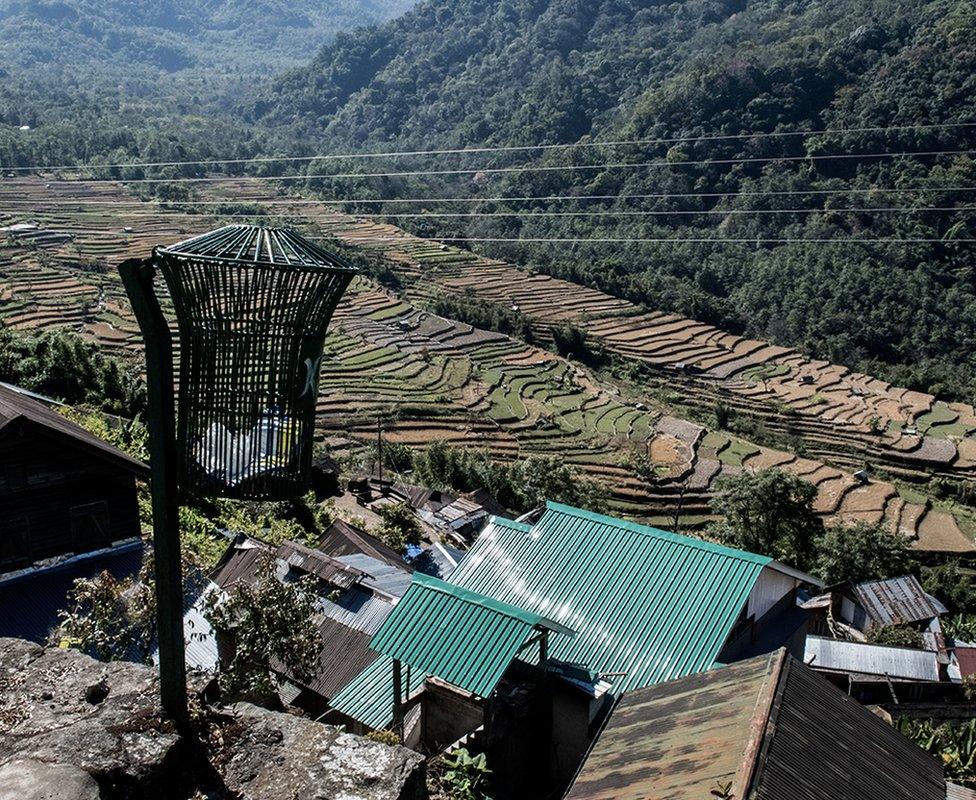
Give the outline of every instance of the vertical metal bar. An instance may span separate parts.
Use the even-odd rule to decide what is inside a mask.
[[[154,270],[150,260],[130,259],[119,265],[119,272],[144,338],[146,360],[154,557],[160,673],[160,692],[163,709],[179,723],[188,720],[187,705],[185,651],[183,632],[183,591],[178,517],[179,505],[177,473],[175,415],[173,376],[172,339],[153,287]]]
[[[399,737],[402,743],[404,736],[404,721],[402,695],[401,662],[395,658],[393,661],[393,692],[394,696],[393,717],[393,727],[394,731]]]

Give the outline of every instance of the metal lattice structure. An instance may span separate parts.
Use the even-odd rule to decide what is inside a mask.
[[[181,490],[251,499],[287,499],[305,492],[311,463],[318,382],[325,336],[333,312],[356,270],[289,229],[233,225],[154,251],[153,262],[165,279],[177,321],[179,348],[179,389],[177,397],[177,471]]]

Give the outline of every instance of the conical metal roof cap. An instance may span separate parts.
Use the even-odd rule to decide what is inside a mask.
[[[319,247],[294,230],[289,228],[243,225],[229,225],[166,247],[158,248],[155,252],[175,257],[285,267],[298,267],[308,269],[346,270],[353,272],[357,271],[342,258]]]

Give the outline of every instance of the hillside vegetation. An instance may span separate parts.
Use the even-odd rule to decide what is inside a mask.
[[[251,77],[306,60],[311,52],[340,31],[388,19],[410,7],[410,0],[0,0],[0,62],[8,72],[36,77],[54,73],[68,74],[79,69],[101,80],[109,76],[147,78],[196,68],[201,74],[237,72]]]
[[[976,144],[976,103],[976,8],[970,1],[820,0],[813,2],[702,0],[665,4],[635,0],[580,2],[569,0],[430,0],[382,27],[341,35],[306,67],[291,72],[242,107],[248,119],[287,138],[333,150],[528,145],[585,141],[680,139],[656,144],[397,159],[395,170],[468,169],[468,174],[315,182],[322,192],[347,197],[469,195],[473,197],[608,195],[613,199],[568,202],[516,201],[425,207],[434,212],[524,212],[514,216],[401,220],[417,232],[476,238],[666,238],[676,242],[540,244],[481,243],[478,247],[661,310],[679,312],[735,332],[794,347],[909,386],[972,402],[976,385],[976,280],[972,260],[976,218],[972,210],[976,175],[971,152],[905,157],[874,157],[868,154],[971,150]],[[526,212],[557,211],[613,212],[602,216],[526,216]],[[752,134],[852,129],[859,131],[806,136]],[[850,239],[936,240],[914,243],[845,243]],[[510,166],[545,166],[546,171],[478,172]],[[877,131],[863,128],[948,124],[955,126]],[[715,237],[743,242],[694,242]],[[391,169],[373,162],[363,169]]]

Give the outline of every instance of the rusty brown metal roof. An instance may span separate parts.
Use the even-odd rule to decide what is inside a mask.
[[[375,661],[379,655],[369,647],[371,636],[349,627],[324,615],[319,615],[315,622],[324,643],[320,654],[318,667],[314,679],[304,686],[327,700],[333,697],[363,670]],[[297,684],[297,679],[286,671],[282,672]]]
[[[211,578],[222,590],[227,591],[235,584],[242,581],[253,585],[256,581],[258,566],[263,558],[267,558],[270,552],[270,548],[262,543],[258,543],[251,539],[246,539],[241,543],[235,543],[229,546],[213,571]]]
[[[69,439],[76,445],[99,457],[107,459],[129,469],[141,477],[148,477],[148,466],[106,442],[34,398],[7,385],[0,385],[0,434],[17,428],[18,424],[24,426],[32,426],[50,435]]]
[[[409,572],[414,571],[397,552],[377,538],[337,518],[323,533],[318,544],[318,549],[334,557],[359,554],[366,555]]]
[[[874,625],[883,626],[924,621],[948,612],[940,601],[925,592],[916,577],[910,574],[902,577],[856,584],[850,587],[850,591]]]
[[[365,572],[342,562],[322,552],[293,541],[285,541],[277,547],[276,556],[297,571],[314,575],[328,584],[343,589],[350,588],[366,576]]]
[[[818,675],[782,651],[625,694],[614,711],[567,796],[567,800],[703,800],[725,784],[732,784],[732,797],[771,800],[945,800],[945,782],[941,764]]]

